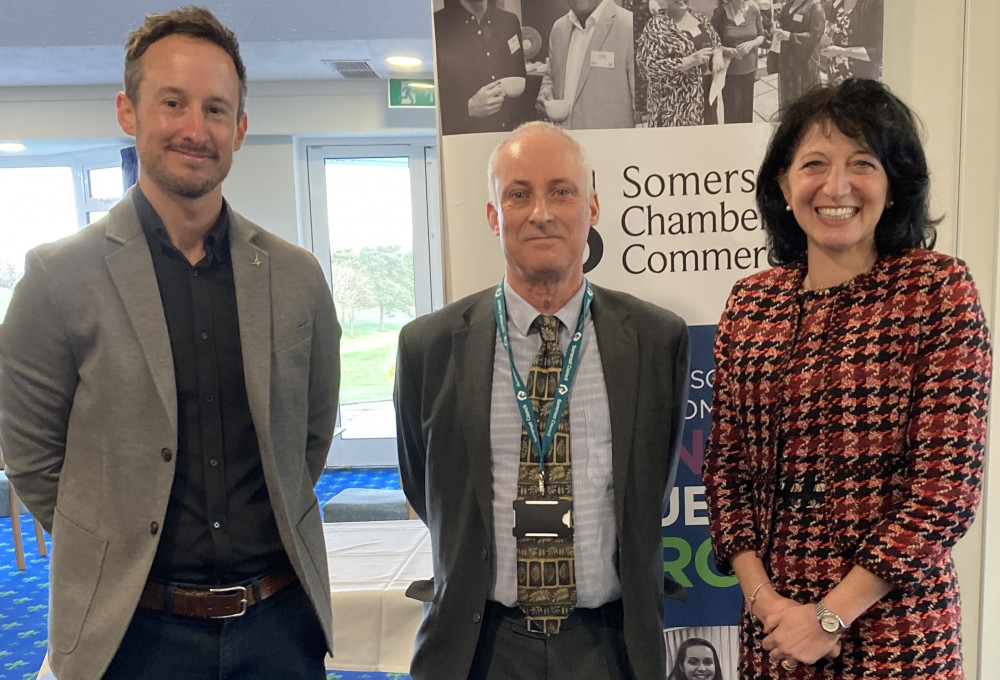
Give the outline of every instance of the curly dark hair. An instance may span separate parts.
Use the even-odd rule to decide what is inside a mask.
[[[680,644],[672,666],[666,680],[686,680],[686,676],[684,672],[683,667],[687,657],[687,651],[690,647],[697,646],[703,646],[709,648],[713,654],[715,672],[712,680],[722,680],[722,675],[720,659],[714,646],[708,641],[702,638],[694,637],[686,639]]]
[[[807,239],[793,214],[788,210],[778,180],[786,173],[803,138],[815,125],[829,123],[876,155],[886,172],[891,203],[883,212],[875,230],[875,247],[878,254],[893,254],[917,247],[932,248],[936,238],[936,226],[942,219],[932,219],[929,214],[929,173],[916,117],[905,104],[878,81],[850,78],[838,85],[813,89],[780,111],[780,122],[771,139],[757,176],[756,199],[767,237],[768,259],[772,266],[787,266],[805,262]]]
[[[178,34],[205,40],[222,48],[232,58],[239,81],[239,101],[237,118],[241,117],[244,111],[247,92],[247,76],[245,66],[240,54],[237,36],[224,25],[206,8],[187,5],[167,12],[147,15],[142,25],[129,34],[125,47],[124,92],[132,102],[137,102],[139,86],[142,78],[142,57],[150,45],[168,36]]]

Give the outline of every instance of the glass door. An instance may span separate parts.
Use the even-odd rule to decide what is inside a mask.
[[[441,304],[440,239],[435,148],[423,143],[306,147],[313,249],[327,271],[343,332],[341,344],[341,383],[338,427],[327,465],[336,466],[397,465],[392,394],[399,329],[407,322]]]

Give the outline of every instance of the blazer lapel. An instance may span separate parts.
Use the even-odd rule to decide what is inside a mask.
[[[110,212],[107,229],[108,250],[105,260],[111,277],[138,339],[157,392],[164,406],[172,429],[177,430],[177,409],[176,388],[172,352],[157,280],[147,242],[132,200],[132,189]]]
[[[271,303],[270,280],[271,276],[268,253],[255,245],[254,241],[258,228],[230,209],[230,248],[237,304],[238,319],[248,402],[255,427],[261,442],[270,442],[270,376],[272,343],[271,330]],[[261,446],[262,453],[269,451],[269,447]]]
[[[454,358],[457,369],[455,375],[461,380],[454,391],[459,400],[459,410],[463,438],[466,444],[472,480],[475,492],[486,526],[486,530],[491,540],[493,535],[491,448],[489,429],[492,393],[490,388],[493,379],[496,325],[493,315],[493,295],[491,290],[477,298],[466,314],[467,325],[453,333]]]
[[[621,532],[625,498],[626,480],[631,461],[639,386],[638,343],[635,331],[628,322],[628,313],[610,304],[605,304],[603,291],[594,285],[595,295],[592,305],[595,333],[601,355],[601,360],[607,392],[612,434],[612,461],[615,496],[615,509],[617,528]]]

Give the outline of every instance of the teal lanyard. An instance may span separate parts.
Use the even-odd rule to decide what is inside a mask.
[[[514,391],[520,415],[531,442],[539,456],[539,472],[544,474],[544,466],[547,452],[552,444],[561,414],[569,397],[569,393],[578,367],[585,322],[593,296],[593,291],[589,283],[585,281],[585,290],[581,310],[576,329],[565,356],[559,382],[544,433],[544,439],[540,440],[538,427],[533,406],[527,392],[525,384],[517,370],[510,347],[507,323],[507,313],[502,280],[495,291],[494,312],[500,339],[508,355]]]

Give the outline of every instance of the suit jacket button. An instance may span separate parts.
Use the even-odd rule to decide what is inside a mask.
[[[151,522],[150,527],[150,533],[155,536],[158,533],[159,527],[158,523],[154,521],[155,522]]]
[[[481,556],[484,561],[488,560],[488,552],[486,548],[485,547],[481,549]]]
[[[482,617],[480,613],[476,612],[477,613],[474,613],[472,618],[473,622],[477,624],[481,622]]]
[[[170,462],[172,459],[172,451],[168,448],[165,447],[161,449],[161,456],[165,462]]]

